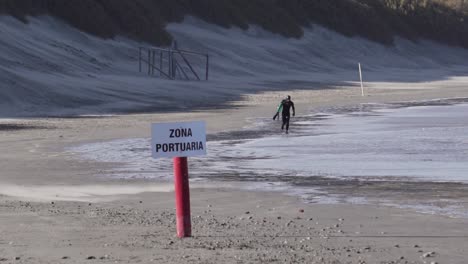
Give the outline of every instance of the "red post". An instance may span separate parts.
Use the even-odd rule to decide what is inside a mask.
[[[191,223],[190,202],[189,185],[189,181],[188,166],[187,157],[175,157],[174,160],[175,191],[176,199],[176,216],[177,234],[179,238],[187,237],[191,237]]]

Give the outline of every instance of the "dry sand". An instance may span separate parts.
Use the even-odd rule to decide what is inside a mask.
[[[149,127],[152,122],[206,119],[210,133],[238,129],[249,124],[249,118],[271,116],[275,105],[284,93],[273,92],[246,96],[242,102],[233,102],[231,107],[200,112],[127,115],[92,118],[0,120],[0,144],[3,150],[0,154],[0,263],[268,263],[468,263],[465,251],[468,240],[468,219],[458,219],[441,216],[419,214],[408,210],[374,206],[304,204],[296,198],[275,193],[238,191],[223,185],[205,187],[195,185],[192,191],[193,238],[180,240],[175,237],[174,201],[171,184],[143,180],[124,180],[103,178],[103,170],[114,165],[80,161],[64,150],[65,146],[123,138],[149,137]],[[365,102],[385,102],[445,98],[468,97],[467,80],[458,80],[440,83],[414,84],[393,84],[388,88],[402,87],[407,89],[370,89],[365,97],[361,97],[359,88],[327,90],[306,90],[290,91],[301,115],[316,109],[354,105]]]

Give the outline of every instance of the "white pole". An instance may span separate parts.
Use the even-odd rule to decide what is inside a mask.
[[[361,65],[362,64],[358,63],[359,68],[359,72],[361,87],[361,91],[363,97],[364,95],[364,90],[363,83],[362,74]]]

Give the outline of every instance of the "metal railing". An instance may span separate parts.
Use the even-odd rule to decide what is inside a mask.
[[[204,78],[207,82],[209,78],[209,55],[201,53],[177,49],[178,48],[173,48],[167,49],[150,47],[152,48],[139,47],[139,72],[142,72],[145,63],[147,67],[148,75],[155,76],[155,72],[160,74],[158,76],[173,80],[180,79],[201,81],[202,79],[199,73],[197,67],[194,67],[188,58],[188,56],[194,56],[205,61],[204,70]]]

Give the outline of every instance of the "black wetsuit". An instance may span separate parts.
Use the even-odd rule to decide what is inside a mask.
[[[293,112],[293,117],[295,114],[295,110],[294,103],[290,100],[286,99],[281,102],[282,110],[282,128],[283,130],[286,125],[286,131],[290,130],[289,129],[290,115],[290,109],[292,106]]]

